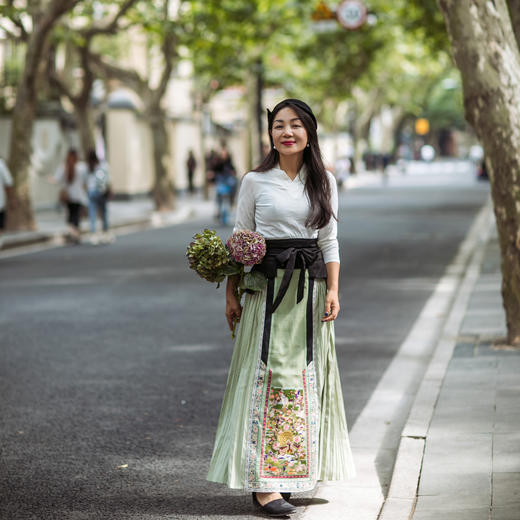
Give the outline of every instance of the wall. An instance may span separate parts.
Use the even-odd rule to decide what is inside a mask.
[[[107,160],[109,164],[113,190],[116,194],[129,196],[148,193],[153,185],[153,169],[150,132],[147,125],[132,109],[108,109],[106,117]]]
[[[186,164],[188,156],[189,150],[193,150],[197,163],[194,179],[194,184],[199,187],[203,185],[204,181],[204,159],[200,155],[200,130],[197,122],[188,120],[172,121],[170,135],[172,177],[177,190],[187,190],[188,186],[187,171]]]
[[[59,187],[51,179],[57,172],[63,163],[68,148],[72,146],[78,147],[78,137],[75,132],[63,130],[58,120],[54,118],[38,118],[34,125],[32,142],[33,148],[29,173],[31,195],[34,208],[39,209],[54,207],[57,202]],[[7,159],[10,135],[11,122],[9,118],[4,117],[0,119],[0,155]]]

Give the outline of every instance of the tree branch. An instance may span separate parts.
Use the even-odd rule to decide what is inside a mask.
[[[78,102],[84,104],[88,103],[92,88],[95,79],[95,75],[92,69],[90,61],[90,50],[88,44],[90,40],[87,40],[87,45],[82,47],[78,48],[80,54],[80,58],[84,75],[82,79],[82,85],[77,97]]]
[[[22,41],[27,41],[27,37],[22,34],[16,34],[9,29],[4,26],[6,25],[0,24],[0,29],[4,32],[8,39],[21,42]]]
[[[20,14],[20,10],[13,6],[13,1],[9,0],[6,5],[0,7],[0,21],[3,18],[10,21],[15,27],[19,29],[20,33],[19,35],[14,32],[10,29],[6,27],[3,23],[0,26],[5,32],[10,39],[14,40],[23,41],[27,41],[29,36],[27,31],[23,23]]]
[[[137,0],[125,0],[121,6],[119,10],[110,21],[102,25],[92,25],[88,27],[81,31],[81,33],[85,38],[89,39],[96,35],[101,34],[113,34],[117,32],[120,28],[118,25],[121,17],[135,4]]]
[[[54,20],[60,17],[65,13],[75,7],[81,0],[53,0],[47,10]]]
[[[178,57],[177,48],[178,39],[174,30],[172,30],[167,27],[163,27],[164,38],[161,46],[161,50],[164,58],[165,64],[164,68],[162,72],[159,84],[154,93],[155,99],[159,104],[166,91],[174,66],[174,58]],[[163,6],[163,23],[168,24],[169,0],[165,0]]]
[[[88,57],[94,71],[100,76],[107,78],[114,78],[119,80],[129,86],[135,92],[143,98],[149,90],[149,88],[145,80],[142,79],[138,73],[134,70],[125,69],[114,64],[105,62],[99,54],[96,54],[89,51],[88,53]]]
[[[20,34],[20,38],[24,41],[28,41],[28,33],[20,17],[16,16],[17,17],[12,16],[10,19],[20,30],[21,36]]]
[[[165,62],[165,66],[163,70],[159,84],[156,90],[159,100],[163,97],[173,71],[174,62],[174,58],[177,57],[177,53],[176,49],[177,39],[174,33],[172,32],[166,34],[162,47],[162,51]]]
[[[77,98],[72,91],[61,78],[60,78],[55,70],[50,70],[52,71],[48,71],[48,80],[51,86],[57,89],[61,95],[63,95],[69,99],[74,105]]]
[[[41,33],[43,34],[47,33],[60,17],[68,11],[74,8],[81,0],[53,0],[45,11],[38,25]]]

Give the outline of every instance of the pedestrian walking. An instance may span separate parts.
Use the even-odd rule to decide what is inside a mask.
[[[213,149],[212,149],[206,154],[205,158],[206,178],[208,184],[215,184],[215,174],[214,169],[218,162],[218,156],[217,152]]]
[[[60,186],[59,198],[62,203],[66,205],[67,211],[66,217],[68,226],[68,233],[65,238],[70,242],[76,244],[80,244],[80,222],[82,209],[87,206],[88,200],[85,188],[86,176],[86,168],[84,163],[78,162],[78,154],[76,149],[70,148],[67,153],[64,166],[60,168],[54,178],[54,182],[57,182]]]
[[[297,99],[288,99],[279,103],[267,116],[271,150],[258,167],[245,175],[239,192],[235,228],[257,231],[266,238],[267,252],[261,264],[253,267],[266,277],[266,289],[246,295],[243,310],[236,294],[237,278],[228,278],[226,293],[226,318],[231,329],[235,320],[240,322],[207,480],[252,492],[254,502],[267,515],[278,516],[294,513],[295,507],[288,502],[291,492],[311,491],[319,480],[345,480],[355,474],[349,442],[341,387],[335,351],[334,322],[339,312],[338,283],[340,263],[337,235],[338,196],[334,177],[324,169],[318,141],[316,118],[308,105]]]
[[[228,225],[232,207],[234,203],[237,182],[236,177],[236,171],[229,153],[225,147],[221,152],[219,158],[214,167],[216,197],[217,205],[217,216],[222,225]]]
[[[6,214],[6,209],[7,203],[11,197],[11,192],[13,184],[13,180],[10,172],[4,160],[0,156],[0,240],[5,228]],[[0,248],[2,247],[2,243],[0,242]]]
[[[194,175],[197,164],[197,162],[194,155],[193,150],[189,150],[188,158],[186,163],[188,182],[188,189],[190,194],[193,194],[195,192],[194,181]]]
[[[351,167],[351,163],[349,158],[345,155],[338,158],[335,163],[335,174],[337,185],[340,190],[345,186],[348,178],[350,174]]]
[[[107,206],[110,195],[110,178],[107,164],[100,162],[95,150],[92,149],[87,152],[87,177],[88,207],[91,235],[90,242],[95,245],[99,243],[108,243],[113,242],[114,236],[109,232],[108,211]],[[97,219],[98,215],[102,218],[103,233],[100,237],[96,231]]]

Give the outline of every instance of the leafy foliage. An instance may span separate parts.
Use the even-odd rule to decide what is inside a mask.
[[[397,12],[402,23],[405,31],[411,33],[413,37],[427,45],[433,53],[442,52],[449,52],[449,39],[442,13],[437,3],[437,0],[401,0],[397,5]]]
[[[248,73],[254,72],[260,61],[265,65],[267,82],[272,84],[270,71],[285,53],[289,53],[302,37],[302,28],[312,9],[312,2],[288,0],[245,0],[239,2],[235,0],[193,0],[185,3],[183,18],[186,22],[187,33],[183,41],[190,50],[190,54],[193,60],[195,76],[201,79],[202,84],[209,85],[211,80],[217,80],[219,88],[244,82]]]

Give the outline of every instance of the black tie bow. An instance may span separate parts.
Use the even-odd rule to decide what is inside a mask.
[[[312,248],[297,248],[291,247],[284,250],[276,256],[277,264],[285,266],[285,271],[276,297],[272,305],[271,312],[274,312],[281,302],[288,289],[297,260],[299,261],[300,272],[299,276],[297,296],[297,303],[301,302],[303,298],[305,281],[305,274],[306,268],[314,262],[319,251],[318,247]]]

